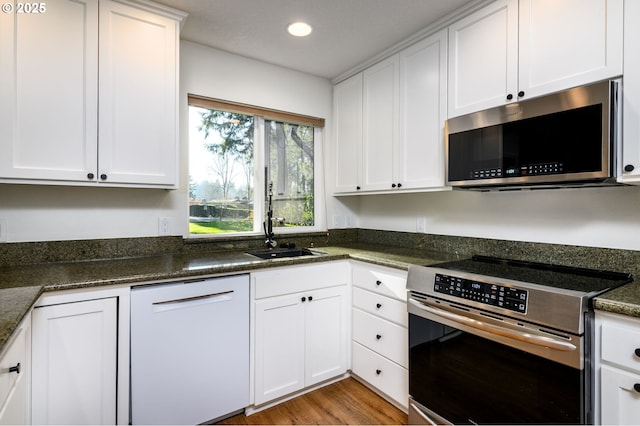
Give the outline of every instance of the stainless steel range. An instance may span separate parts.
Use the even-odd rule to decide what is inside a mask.
[[[592,297],[632,280],[628,274],[476,256],[471,259],[428,266],[411,266],[408,277],[410,424],[468,423],[473,424],[523,423],[584,424],[592,423],[592,381],[591,344],[593,313],[591,303]]]

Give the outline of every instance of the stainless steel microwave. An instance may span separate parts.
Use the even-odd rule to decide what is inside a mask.
[[[618,173],[620,115],[620,80],[611,80],[567,90],[553,94],[449,119],[446,124],[446,184],[455,188],[487,190],[497,189],[540,188],[615,184]]]

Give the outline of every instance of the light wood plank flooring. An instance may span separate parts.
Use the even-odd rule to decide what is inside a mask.
[[[310,425],[314,424],[335,425],[407,425],[407,415],[360,383],[352,378],[348,378],[272,407],[248,416],[242,414],[223,420],[218,424],[237,425]]]

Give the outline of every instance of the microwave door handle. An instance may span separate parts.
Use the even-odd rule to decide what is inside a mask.
[[[493,334],[514,339],[520,341],[561,351],[573,351],[578,348],[571,343],[563,341],[546,336],[533,335],[533,334],[512,330],[502,327],[492,325],[461,315],[433,307],[427,306],[409,297],[409,303],[420,309],[440,317],[445,318],[460,324],[464,325]]]
[[[437,426],[437,423],[435,422],[424,413],[414,404],[410,404],[411,408],[413,408],[418,415],[430,425],[433,426]]]

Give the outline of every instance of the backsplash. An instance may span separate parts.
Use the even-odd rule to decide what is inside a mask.
[[[506,258],[631,273],[635,276],[640,276],[640,251],[600,248],[465,237],[363,229],[337,229],[326,232],[278,236],[278,244],[290,243],[300,247],[318,247],[340,245],[361,245],[380,244],[422,251],[438,251],[457,255],[462,258],[478,254]],[[254,250],[264,247],[264,237],[260,236],[205,239],[184,239],[179,236],[131,238],[15,243],[0,243],[0,267],[7,266],[55,262],[67,262],[160,255],[164,254],[242,250]]]

